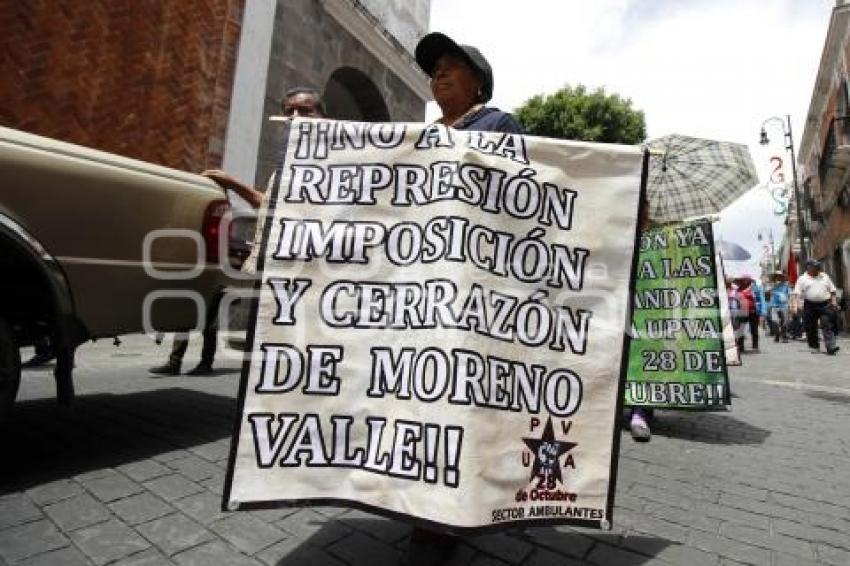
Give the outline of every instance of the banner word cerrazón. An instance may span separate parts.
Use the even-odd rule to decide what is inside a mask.
[[[643,157],[640,148],[562,142],[507,134],[456,131],[439,125],[373,124],[296,119],[291,123],[279,184],[272,189],[259,259],[259,301],[249,338],[251,356],[243,371],[239,412],[223,504],[233,510],[296,502],[351,505],[454,529],[533,521],[610,525],[618,400],[625,378],[625,351]]]
[[[710,221],[651,228],[641,234],[636,291],[634,300],[633,327],[625,401],[627,405],[681,409],[725,409],[730,402],[721,313],[721,297],[717,277],[713,236]]]

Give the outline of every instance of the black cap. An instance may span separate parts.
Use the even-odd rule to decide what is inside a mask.
[[[816,259],[812,258],[811,258],[806,261],[806,267],[809,268],[815,268],[820,269],[821,267],[821,262]]]
[[[415,58],[418,64],[428,76],[432,76],[434,67],[439,57],[447,53],[451,53],[459,55],[469,63],[472,68],[478,72],[481,77],[482,82],[480,102],[486,102],[491,99],[493,91],[493,75],[491,66],[486,59],[477,48],[467,45],[460,45],[444,34],[437,32],[432,32],[421,38],[415,49]]]

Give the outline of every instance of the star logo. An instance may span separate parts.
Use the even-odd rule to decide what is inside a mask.
[[[547,421],[541,438],[522,438],[525,444],[534,456],[534,460],[529,481],[533,481],[536,477],[542,480],[548,478],[550,485],[554,486],[555,481],[563,483],[563,478],[560,463],[560,457],[568,452],[577,445],[577,443],[555,440],[551,416]]]

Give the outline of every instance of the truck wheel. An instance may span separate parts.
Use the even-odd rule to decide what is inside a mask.
[[[9,323],[0,314],[0,422],[9,416],[20,384],[21,370],[20,354],[13,331]]]

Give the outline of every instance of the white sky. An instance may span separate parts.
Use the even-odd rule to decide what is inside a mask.
[[[494,67],[495,85],[492,105],[511,112],[534,94],[551,93],[567,84],[604,88],[631,99],[635,108],[645,111],[649,139],[673,133],[748,144],[762,183],[767,181],[771,155],[780,155],[789,166],[779,126],[768,126],[771,143],[767,148],[758,145],[760,126],[766,117],[791,114],[795,148],[798,148],[834,0],[431,0],[431,30],[444,32],[460,43],[476,45]],[[784,230],[782,218],[773,215],[773,200],[765,188],[755,188],[726,210],[716,228],[725,239],[741,244],[755,256],[751,262],[727,262],[728,272],[758,274],[757,262],[763,249],[757,239],[758,230],[771,229],[778,246]],[[438,117],[439,111],[431,102],[428,117]]]

